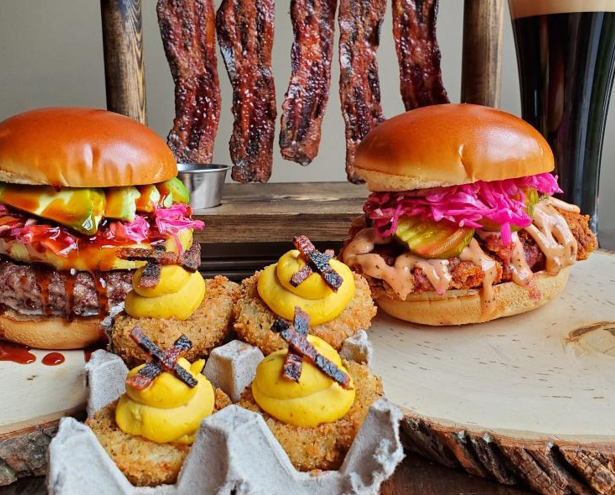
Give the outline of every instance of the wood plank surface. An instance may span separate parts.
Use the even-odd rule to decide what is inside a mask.
[[[221,206],[212,209],[195,211],[195,217],[205,222],[206,226],[204,230],[196,234],[195,238],[204,245],[220,243],[240,243],[289,242],[294,235],[304,234],[314,241],[343,241],[346,237],[351,221],[362,213],[362,207],[369,193],[364,185],[356,185],[345,182],[335,183],[321,183],[226,184],[223,193]]]

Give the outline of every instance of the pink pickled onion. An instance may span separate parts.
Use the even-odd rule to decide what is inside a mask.
[[[170,235],[174,237],[180,254],[182,250],[182,246],[178,236],[180,231],[186,229],[195,229],[199,230],[204,228],[204,222],[197,220],[192,220],[190,216],[192,212],[191,208],[186,204],[178,203],[168,208],[155,208],[154,214],[156,225],[159,232],[164,235]]]
[[[138,215],[136,215],[134,220],[131,223],[118,221],[110,223],[108,230],[104,234],[105,238],[109,239],[128,240],[132,241],[136,243],[140,243],[148,238],[150,226],[146,219]]]
[[[461,227],[482,228],[481,220],[488,220],[499,225],[504,244],[508,245],[511,241],[511,231],[512,225],[521,228],[529,226],[532,221],[526,210],[525,202],[527,189],[534,189],[541,194],[550,195],[561,191],[554,176],[548,173],[531,176],[488,182],[479,181],[471,184],[401,192],[377,192],[370,195],[364,207],[365,216],[373,221],[375,231],[379,237],[388,237],[395,233],[399,219],[403,216],[410,217],[419,216],[422,220],[449,221]]]

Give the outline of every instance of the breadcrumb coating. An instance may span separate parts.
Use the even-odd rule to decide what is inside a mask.
[[[191,446],[177,443],[170,443],[162,444],[151,441],[140,436],[131,435],[120,430],[115,421],[115,413],[117,400],[94,414],[86,423],[93,431],[101,445],[131,483],[135,486],[157,486],[161,484],[174,484]],[[215,389],[215,402],[214,413],[232,404],[229,397],[219,389]]]
[[[258,281],[261,272],[256,272],[253,276],[244,280],[241,285],[239,298],[236,304],[234,313],[235,319],[234,328],[241,339],[260,348],[265,355],[287,347],[286,342],[277,334],[270,330],[277,316],[266,304],[261,298],[257,289]],[[333,320],[310,328],[310,334],[320,337],[336,349],[340,349],[344,341],[361,329],[366,330],[371,326],[371,321],[376,314],[377,309],[373,302],[370,289],[366,280],[360,274],[355,274],[355,293],[352,299],[342,313]]]
[[[366,416],[371,405],[383,396],[383,388],[379,378],[371,374],[366,366],[353,362],[343,361],[344,365],[352,377],[356,390],[356,395],[354,403],[344,417],[332,423],[325,423],[314,428],[294,426],[281,422],[260,409],[254,398],[250,387],[243,393],[238,405],[245,408],[262,414],[267,425],[288,455],[293,465],[300,471],[336,470],[340,468],[346,455]]]
[[[238,294],[238,285],[222,276],[216,276],[215,278],[206,280],[206,292],[204,300],[198,309],[188,320],[182,321],[171,319],[135,318],[123,313],[116,318],[111,333],[111,340],[114,351],[131,367],[138,365],[149,360],[149,356],[129,337],[133,329],[138,326],[147,336],[163,349],[171,347],[176,340],[183,334],[189,338],[194,346],[188,351],[183,356],[191,362],[206,355],[224,340],[232,328],[233,307]]]

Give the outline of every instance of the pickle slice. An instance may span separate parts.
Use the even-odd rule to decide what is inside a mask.
[[[418,217],[400,217],[395,235],[396,239],[404,245],[413,253],[425,258],[433,258],[444,259],[458,256],[470,242],[474,235],[474,229],[468,228],[461,228],[449,222],[444,221],[438,222],[431,220],[423,221]]]

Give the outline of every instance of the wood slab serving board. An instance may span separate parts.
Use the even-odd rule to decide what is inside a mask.
[[[522,483],[543,494],[615,494],[615,254],[600,250],[587,261],[574,266],[567,292],[546,306],[531,313],[480,325],[457,327],[430,328],[407,324],[380,314],[369,334],[376,351],[374,371],[383,377],[386,395],[406,412],[403,429],[407,447],[444,465],[508,484]],[[41,362],[45,352],[33,351],[38,360],[29,366],[0,361],[0,485],[12,482],[16,476],[44,474],[46,448],[60,416],[82,410],[86,401],[83,351],[63,352],[67,361],[58,367],[43,366]]]
[[[410,324],[379,314],[369,334],[375,348],[374,372],[383,377],[385,394],[406,413],[403,427],[407,447],[444,465],[508,484],[522,483],[542,494],[615,494],[615,254],[599,250],[587,261],[574,265],[567,291],[554,301],[534,312],[478,325],[432,328]]]
[[[86,399],[85,366],[84,351],[60,351],[66,360],[58,366],[47,366],[42,363],[43,358],[49,351],[31,350],[37,359],[34,363],[22,364],[6,361],[0,361],[0,486],[12,483],[18,477],[40,475],[45,475],[47,446],[56,430],[59,419],[64,416],[77,414],[85,409]]]

